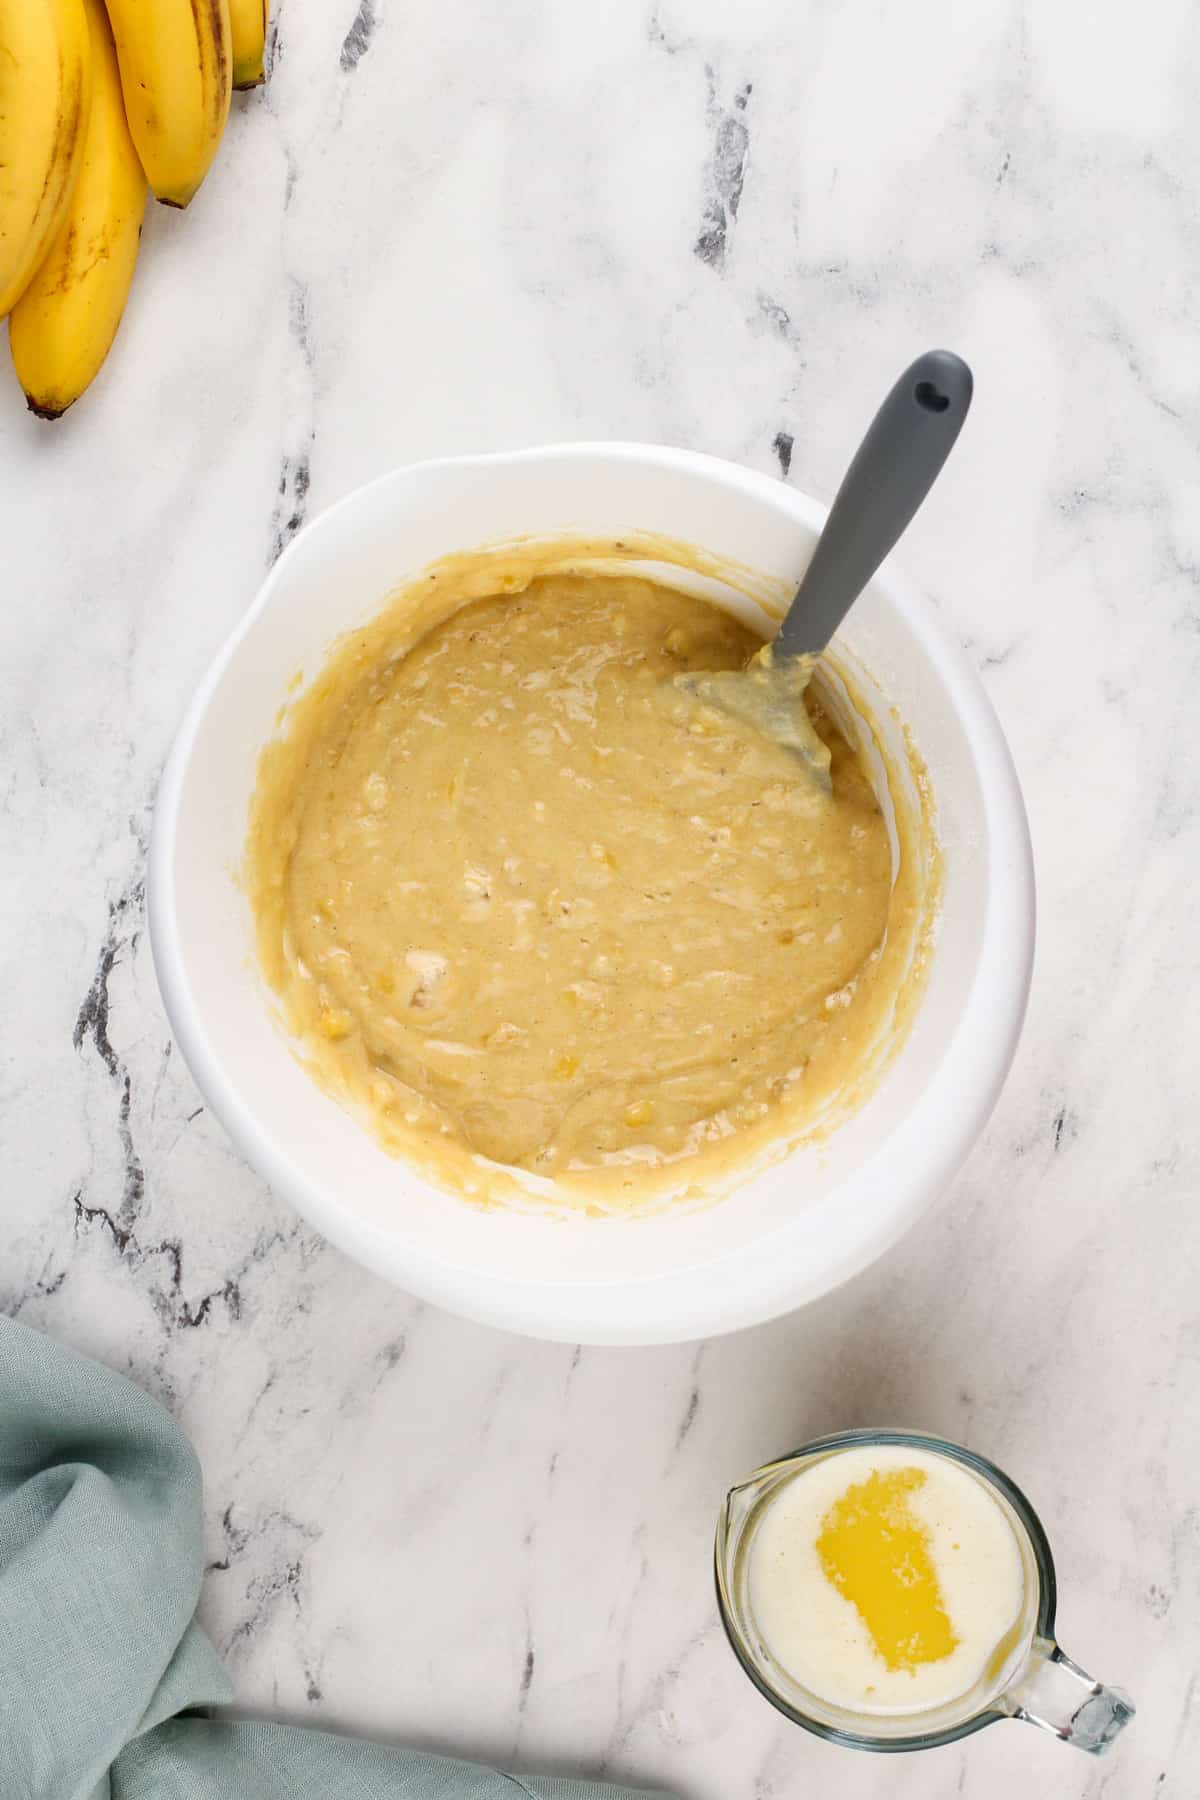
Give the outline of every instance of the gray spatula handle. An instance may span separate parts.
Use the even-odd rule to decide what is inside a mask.
[[[808,569],[775,640],[776,658],[820,653],[920,507],[955,442],[970,406],[974,380],[966,363],[951,352],[936,349],[921,356],[900,377],[878,411],[841,484]]]

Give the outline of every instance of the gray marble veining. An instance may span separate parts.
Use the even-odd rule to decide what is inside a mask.
[[[1200,1767],[1198,1124],[1200,799],[1195,703],[1200,667],[1200,254],[1199,15],[1184,3],[864,9],[845,0],[614,0],[606,7],[279,0],[270,87],[239,102],[218,165],[186,216],[153,209],[128,320],[96,389],[54,428],[26,418],[13,384],[0,384],[2,988],[6,1014],[0,1093],[7,1199],[0,1228],[0,1306],[131,1373],[168,1404],[195,1438],[208,1482],[205,1620],[233,1666],[243,1705],[540,1768],[577,1767],[667,1783],[691,1800],[769,1800],[835,1792],[845,1800],[1005,1800],[1018,1786],[1083,1800],[1192,1800]],[[963,442],[899,556],[969,646],[1001,714],[1026,785],[1039,873],[1042,924],[1032,1006],[1017,1065],[988,1131],[943,1204],[882,1264],[803,1314],[737,1338],[672,1350],[587,1352],[508,1339],[416,1305],[327,1249],[251,1176],[202,1106],[166,1031],[144,937],[142,869],[156,777],[187,696],[273,559],[307,517],[364,479],[409,458],[583,436],[661,439],[736,457],[828,498],[867,418],[904,359],[940,341],[971,359],[978,395]],[[1040,1508],[1058,1554],[1063,1641],[1090,1668],[1135,1690],[1140,1715],[1111,1761],[1094,1765],[1015,1725],[922,1758],[878,1761],[834,1750],[788,1727],[746,1684],[722,1642],[709,1587],[710,1534],[723,1487],[762,1458],[825,1428],[908,1420],[960,1438],[1005,1463]]]

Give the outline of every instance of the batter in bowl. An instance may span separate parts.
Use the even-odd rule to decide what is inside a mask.
[[[261,964],[315,1077],[366,1118],[389,1147],[420,1162],[447,1185],[484,1196],[480,1158],[612,1205],[632,1202],[670,1183],[689,1186],[823,1120],[835,1104],[858,1098],[917,981],[928,908],[901,820],[897,871],[889,829],[866,769],[813,684],[806,704],[831,757],[831,795],[795,753],[681,689],[677,674],[741,667],[760,642],[747,626],[695,594],[559,552],[557,565],[543,554],[448,562],[337,647],[263,754],[252,809],[247,871]]]

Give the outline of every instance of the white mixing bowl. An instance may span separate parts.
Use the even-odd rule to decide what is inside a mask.
[[[257,758],[296,671],[312,676],[334,638],[373,615],[394,587],[443,554],[526,535],[611,536],[646,531],[681,540],[771,577],[791,580],[804,568],[825,509],[775,480],[699,454],[646,446],[596,443],[445,461],[400,469],[349,495],[294,539],[198,690],[171,754],[159,792],[150,861],[149,918],[158,978],[175,1035],[205,1098],[249,1162],[318,1229],[353,1257],[416,1294],[470,1317],[536,1336],[593,1343],[665,1343],[733,1330],[784,1313],[836,1286],[888,1248],[949,1181],[992,1109],[1012,1059],[1025,1005],[1033,955],[1034,891],[1027,823],[1008,748],[974,671],[934,612],[886,569],[857,604],[839,639],[907,723],[930,774],[945,865],[944,900],[928,982],[909,1036],[866,1104],[819,1147],[801,1145],[717,1204],[640,1218],[590,1218],[480,1210],[435,1188],[380,1148],[365,1129],[314,1084],[292,1052],[254,967],[248,906],[236,882]]]

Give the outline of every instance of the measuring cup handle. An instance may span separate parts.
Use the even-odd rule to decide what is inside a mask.
[[[1102,1686],[1062,1652],[1056,1643],[1043,1640],[1034,1643],[1030,1658],[1016,1684],[1005,1697],[1006,1709],[1014,1718],[1034,1724],[1086,1752],[1102,1755],[1133,1717],[1136,1709],[1130,1697],[1119,1689]]]

